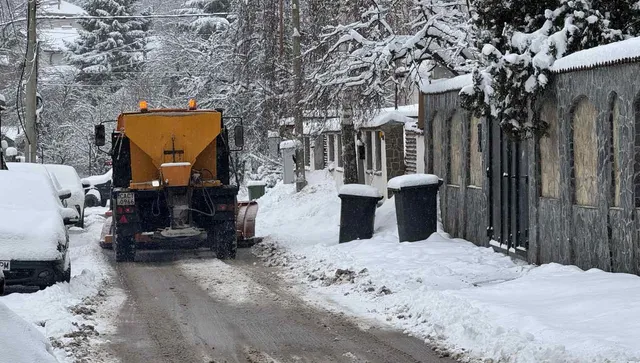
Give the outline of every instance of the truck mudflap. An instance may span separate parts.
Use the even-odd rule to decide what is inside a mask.
[[[255,237],[255,223],[258,210],[258,204],[254,201],[243,202],[238,202],[237,207],[236,226],[238,246],[239,248],[246,247],[250,247],[261,241],[261,238]]]
[[[107,249],[111,249],[113,245],[113,236],[112,229],[113,217],[109,214],[106,219],[102,229],[99,243],[101,247]]]

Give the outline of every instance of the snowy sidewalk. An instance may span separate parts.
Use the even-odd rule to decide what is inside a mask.
[[[435,234],[425,241],[413,243],[398,243],[393,200],[377,210],[375,238],[338,245],[339,213],[340,203],[333,182],[325,172],[317,172],[310,175],[310,187],[295,195],[293,186],[280,184],[259,201],[260,207],[257,224],[258,235],[267,236],[266,243],[280,247],[275,251],[265,248],[271,262],[288,266],[288,276],[310,286],[309,295],[311,299],[329,301],[355,316],[389,323],[446,350],[455,357],[474,360],[490,359],[497,362],[640,362],[640,276],[606,273],[599,270],[583,271],[575,267],[552,264],[536,267],[512,260],[487,248],[480,248],[466,241],[451,238],[445,233]]]

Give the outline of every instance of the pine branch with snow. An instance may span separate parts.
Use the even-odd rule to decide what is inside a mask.
[[[553,76],[549,70],[556,60],[573,52],[620,40],[629,35],[630,28],[618,23],[613,23],[605,12],[593,6],[591,2],[586,0],[561,0],[559,7],[544,12],[544,22],[540,28],[531,32],[522,32],[515,29],[523,28],[521,24],[507,24],[503,30],[505,40],[493,43],[505,44],[502,50],[491,44],[486,44],[481,51],[487,66],[474,70],[474,84],[461,90],[463,106],[479,116],[490,116],[500,123],[502,130],[513,139],[524,139],[545,133],[547,125],[537,118],[529,119],[529,110],[541,96]]]

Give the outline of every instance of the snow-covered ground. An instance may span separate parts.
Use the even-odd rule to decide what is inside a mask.
[[[86,353],[86,349],[92,349],[90,345],[98,342],[97,335],[113,330],[109,313],[117,311],[116,307],[123,301],[124,295],[117,291],[104,291],[105,283],[111,276],[111,270],[98,244],[99,235],[104,221],[102,215],[106,209],[102,208],[88,208],[86,212],[85,229],[71,228],[70,233],[70,249],[72,276],[71,283],[59,283],[41,291],[33,292],[27,289],[13,289],[14,292],[0,298],[0,317],[11,312],[1,312],[3,304],[16,314],[15,318],[20,317],[37,329],[32,335],[36,339],[30,342],[26,339],[22,342],[0,339],[0,352],[5,352],[5,345],[14,347],[18,344],[24,344],[21,349],[32,350],[40,344],[38,332],[53,345],[53,351],[59,362],[70,362]],[[97,313],[97,306],[107,303],[115,308],[104,307],[99,310],[107,313]],[[3,360],[7,358],[0,353],[0,362],[14,362],[14,360]],[[77,341],[86,339],[90,342],[81,344]]]
[[[393,200],[389,201],[377,210],[374,239],[338,244],[340,202],[332,179],[324,172],[315,172],[309,175],[310,185],[297,195],[294,186],[280,184],[258,201],[260,208],[257,223],[257,235],[267,237],[260,251],[269,263],[287,266],[283,273],[301,283],[311,301],[329,303],[335,308],[346,311],[358,318],[390,324],[427,341],[457,358],[474,361],[513,362],[640,362],[640,277],[624,274],[613,274],[594,269],[585,272],[575,267],[550,264],[538,267],[530,266],[460,239],[452,239],[444,232],[435,234],[425,241],[410,243],[398,243]]]

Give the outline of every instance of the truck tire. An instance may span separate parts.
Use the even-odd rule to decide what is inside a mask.
[[[218,259],[235,259],[237,252],[237,241],[235,223],[234,221],[224,221],[215,224],[215,229],[209,233],[213,235],[212,247]]]
[[[133,262],[135,258],[136,251],[135,250],[135,242],[133,236],[125,236],[118,234],[116,229],[116,233],[114,236],[114,244],[113,248],[115,252],[115,256],[116,262]]]

